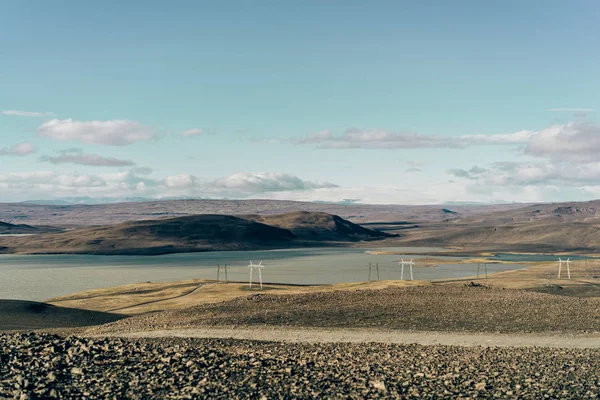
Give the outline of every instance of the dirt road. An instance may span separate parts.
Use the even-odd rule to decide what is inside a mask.
[[[192,338],[240,339],[295,343],[374,343],[397,344],[442,345],[505,347],[529,347],[533,346],[563,348],[600,348],[600,336],[583,335],[547,334],[475,334],[428,332],[419,332],[384,330],[364,329],[348,329],[284,328],[203,328],[162,330],[116,334],[109,335],[114,337],[135,338],[162,338],[169,337]]]

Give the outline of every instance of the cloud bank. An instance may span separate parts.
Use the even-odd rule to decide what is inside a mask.
[[[30,111],[10,110],[1,110],[0,114],[5,115],[13,116],[30,117],[40,118],[45,117],[52,117],[57,115],[51,112],[34,112]]]
[[[73,149],[61,150],[57,156],[44,156],[40,157],[40,161],[47,162],[57,165],[58,164],[73,164],[89,166],[120,167],[125,167],[134,166],[135,162],[110,157],[106,157],[95,154],[84,153],[82,149],[78,148],[71,148]]]
[[[3,192],[16,196],[27,192],[27,198],[54,198],[80,196],[109,197],[120,197],[143,196],[158,198],[178,196],[179,197],[210,197],[219,198],[232,197],[247,198],[254,195],[268,196],[271,192],[297,192],[328,188],[338,188],[334,183],[322,183],[303,180],[294,175],[284,173],[242,172],[214,180],[206,181],[190,174],[183,174],[157,178],[150,177],[152,170],[148,168],[133,168],[128,171],[109,174],[95,174],[63,173],[55,171],[46,171],[0,174],[0,188]]]
[[[26,142],[22,142],[12,146],[0,149],[0,156],[14,156],[21,157],[36,153],[37,152],[37,148],[31,144]]]
[[[316,144],[321,148],[334,149],[349,149],[353,148],[374,149],[386,149],[390,150],[397,149],[438,148],[460,149],[477,145],[506,145],[526,143],[535,132],[529,131],[522,131],[506,134],[486,135],[482,134],[474,135],[450,136],[422,135],[414,133],[400,133],[381,130],[362,130],[353,128],[347,130],[340,134],[336,134],[330,131],[323,131],[291,139],[291,143],[299,145]]]
[[[112,146],[123,146],[151,139],[153,135],[152,131],[148,128],[136,121],[124,120],[92,121],[77,121],[70,119],[58,120],[60,119],[52,119],[42,124],[37,130],[37,136],[62,141],[77,141],[86,144],[92,144]]]

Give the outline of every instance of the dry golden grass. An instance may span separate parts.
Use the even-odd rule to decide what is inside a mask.
[[[571,262],[571,280],[567,279],[567,273],[565,264],[560,279],[558,279],[558,262],[543,262],[521,263],[527,265],[526,268],[490,274],[487,279],[483,276],[478,279],[474,277],[436,282],[443,284],[452,284],[463,283],[467,281],[473,281],[491,286],[512,289],[531,290],[549,293],[580,297],[600,297],[600,260],[580,260]]]
[[[131,315],[157,311],[179,309],[197,305],[231,300],[243,296],[255,293],[284,294],[296,294],[347,290],[382,289],[392,287],[400,287],[426,285],[430,283],[422,281],[388,281],[354,282],[317,286],[298,286],[265,284],[263,291],[255,284],[251,290],[246,283],[217,283],[213,281],[201,280],[190,280],[181,282],[159,283],[140,283],[105,289],[98,289],[50,299],[45,302],[59,306],[99,311],[108,311]]]
[[[51,299],[46,302],[60,306],[133,315],[156,311],[180,309],[203,304],[222,302],[255,293],[279,294],[283,295],[338,291],[348,291],[397,287],[432,285],[461,285],[473,281],[495,287],[536,291],[580,297],[600,297],[600,260],[572,261],[571,268],[572,279],[568,281],[565,267],[561,280],[557,279],[558,266],[556,262],[544,262],[526,263],[527,267],[523,269],[494,273],[485,278],[483,266],[479,280],[476,276],[454,279],[449,279],[430,282],[422,281],[388,281],[352,282],[318,286],[302,286],[266,284],[263,291],[256,285],[250,290],[247,283],[218,283],[206,280],[193,280],[165,283],[140,283],[105,289],[99,289]],[[468,263],[487,262],[484,258],[473,258],[463,261]],[[425,265],[440,262],[433,257],[425,259]]]

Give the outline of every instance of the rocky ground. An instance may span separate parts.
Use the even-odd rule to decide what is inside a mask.
[[[438,286],[395,288],[376,290],[339,291],[292,295],[254,294],[229,301],[204,305],[173,311],[143,315],[90,329],[89,333],[98,334],[132,332],[162,329],[175,329],[208,326],[254,326],[383,328],[404,330],[456,332],[545,333],[596,333],[600,331],[600,298],[576,298],[517,290],[442,285]]]
[[[522,398],[597,398],[600,391],[600,350],[562,350],[546,348],[509,348],[368,344],[293,344],[209,339],[197,340],[184,339],[154,340],[95,339],[35,334],[0,334],[0,398],[18,399],[39,398],[276,398]]]

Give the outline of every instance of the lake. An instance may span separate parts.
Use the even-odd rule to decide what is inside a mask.
[[[375,264],[379,263],[379,279],[400,279],[400,268],[397,262],[401,258],[408,260],[413,258],[417,265],[414,269],[414,280],[427,280],[468,277],[477,273],[477,264],[455,264],[459,257],[442,257],[446,263],[434,267],[418,268],[419,255],[382,255],[366,254],[369,250],[403,252],[426,252],[431,254],[442,249],[430,248],[379,248],[375,249],[353,248],[306,248],[262,251],[227,251],[165,255],[161,256],[102,256],[80,255],[0,255],[0,298],[40,301],[57,296],[93,289],[147,281],[160,282],[190,279],[216,279],[216,264],[229,265],[228,279],[232,281],[248,281],[248,261],[256,263],[263,261],[263,278],[264,282],[298,284],[326,284],[368,280],[368,263],[372,264],[372,279],[376,278]],[[519,263],[511,264],[488,264],[488,273],[523,268]],[[409,276],[406,268],[405,279]]]

